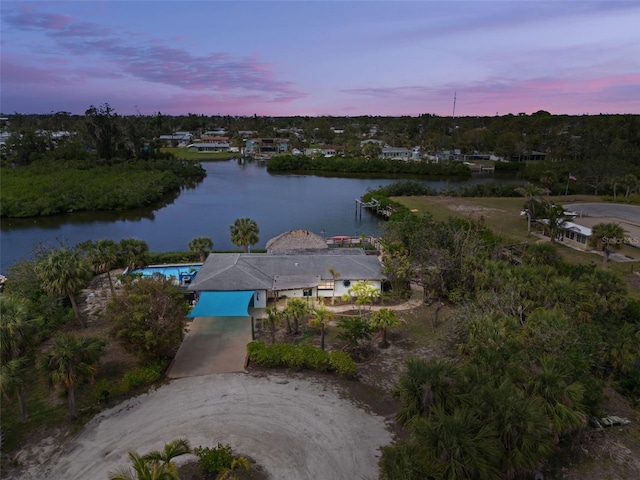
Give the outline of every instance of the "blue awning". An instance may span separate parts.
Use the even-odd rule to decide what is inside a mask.
[[[222,317],[249,316],[248,310],[249,304],[255,291],[202,291],[196,305],[187,316],[188,318],[201,317]]]

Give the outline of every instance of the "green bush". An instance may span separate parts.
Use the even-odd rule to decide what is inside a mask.
[[[205,471],[209,473],[217,473],[223,470],[231,468],[231,465],[234,457],[230,446],[219,443],[214,448],[204,447],[200,447],[194,448],[193,453],[199,458],[199,462]]]
[[[329,354],[329,360],[331,369],[337,372],[339,375],[347,377],[354,377],[356,374],[357,366],[355,362],[348,353],[341,351],[331,351]]]
[[[297,371],[307,369],[322,372],[326,372],[330,370],[335,370],[342,375],[351,375],[355,374],[355,364],[349,355],[343,352],[331,352],[331,354],[319,348],[309,345],[304,345],[298,346],[290,344],[280,343],[269,345],[263,342],[257,342],[253,341],[247,345],[249,360],[261,366],[270,368],[283,367],[289,368]],[[332,363],[330,355],[336,353],[342,353],[342,355],[337,355],[335,367]]]
[[[305,353],[298,347],[291,345],[286,346],[290,348],[285,348],[283,353],[282,360],[285,366],[295,371],[299,371],[307,367],[307,361],[306,363]]]
[[[158,381],[162,376],[163,367],[159,364],[155,363],[153,364],[139,367],[129,372],[125,373],[124,377],[121,382],[125,388],[125,390],[129,390],[135,388],[152,384]]]
[[[315,371],[324,372],[328,371],[330,367],[329,356],[328,352],[310,345],[303,345],[298,348],[305,360],[305,367]]]

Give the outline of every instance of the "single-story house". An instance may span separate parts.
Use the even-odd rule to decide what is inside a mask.
[[[562,225],[564,230],[561,234],[560,242],[562,242],[579,248],[585,250],[589,249],[588,243],[592,233],[592,229],[566,220]]]
[[[582,250],[589,250],[590,248],[588,244],[590,236],[592,235],[592,229],[570,221],[564,220],[560,226],[562,228],[558,234],[557,241]],[[541,219],[540,223],[548,224],[549,220],[547,219]]]
[[[328,249],[324,248],[284,254],[272,253],[230,253],[210,254],[190,285],[188,289],[195,292],[198,302],[190,316],[219,316],[219,310],[228,313],[229,303],[236,303],[242,314],[246,315],[248,307],[265,308],[269,299],[301,297],[339,297],[346,293],[353,284],[360,281],[368,281],[381,291],[383,282],[386,278],[382,271],[381,263],[376,256],[366,255],[364,250],[356,248],[348,249]],[[331,271],[338,275],[334,278]]]

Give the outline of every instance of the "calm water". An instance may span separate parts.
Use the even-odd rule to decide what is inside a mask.
[[[355,200],[371,189],[398,181],[393,179],[336,178],[307,175],[270,175],[263,164],[248,163],[241,165],[235,160],[221,162],[203,163],[208,176],[194,189],[184,189],[170,204],[123,213],[112,212],[78,213],[41,218],[21,219],[1,219],[0,224],[0,272],[6,274],[7,268],[20,258],[28,258],[36,245],[43,244],[72,246],[87,240],[135,238],[145,240],[152,251],[173,251],[188,250],[188,243],[198,235],[212,238],[216,250],[238,250],[230,241],[229,227],[237,218],[248,217],[256,220],[260,229],[260,241],[254,248],[264,248],[270,238],[289,230],[302,229],[326,236],[345,235],[378,234],[381,220],[364,210],[361,217],[356,215]],[[492,176],[476,176],[460,184],[468,185],[493,181]],[[424,181],[434,188],[444,189],[457,183],[445,181]]]

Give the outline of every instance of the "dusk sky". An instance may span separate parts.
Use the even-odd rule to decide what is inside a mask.
[[[1,111],[5,113],[45,113],[61,111],[83,114],[90,105],[110,104],[119,115],[160,113],[174,115],[193,113],[209,115],[334,116],[378,115],[395,116],[429,113],[450,117],[456,95],[456,116],[487,116],[548,111],[553,114],[640,114],[640,1],[633,1],[421,1],[130,1],[1,1]]]

